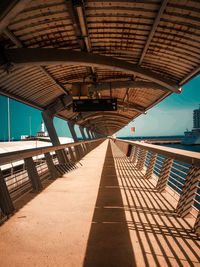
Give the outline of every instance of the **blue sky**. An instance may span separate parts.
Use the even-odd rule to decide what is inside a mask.
[[[142,115],[137,118],[127,126],[118,132],[116,136],[161,136],[178,135],[182,135],[187,128],[191,130],[193,126],[193,109],[199,108],[200,100],[200,75],[199,75],[184,86],[182,94],[173,94],[154,107],[148,111],[146,115]],[[135,128],[135,133],[131,133],[130,129],[133,125]]]
[[[167,98],[147,112],[147,115],[141,115],[128,125],[117,133],[117,136],[125,137],[126,136],[159,136],[182,135],[187,127],[190,131],[192,127],[192,115],[193,109],[198,108],[200,103],[200,75],[199,75],[183,87],[183,93],[179,95],[173,94]],[[21,135],[28,135],[30,131],[29,122],[29,116],[31,116],[31,124],[32,134],[35,135],[40,129],[40,125],[42,120],[41,111],[35,109],[10,99],[11,139],[19,139]],[[7,98],[0,95],[0,140],[7,140],[8,133],[7,120]],[[64,136],[71,137],[67,124],[65,121],[56,118],[54,122],[59,136]],[[135,127],[136,131],[133,134],[130,130],[131,125]],[[80,132],[76,126],[77,135],[80,136]]]

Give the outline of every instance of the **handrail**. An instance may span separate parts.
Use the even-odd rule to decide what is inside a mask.
[[[0,170],[0,221],[6,216],[8,216],[13,213],[15,209],[12,202],[25,193],[32,190],[36,193],[39,193],[43,186],[42,182],[46,179],[51,179],[53,180],[74,169],[77,168],[77,163],[89,152],[105,140],[104,138],[90,140],[64,144],[56,146],[52,146],[36,148],[5,153],[0,154],[0,167],[8,163],[19,162],[20,163],[15,170],[12,163],[12,167],[4,170]],[[35,157],[41,155],[43,156],[42,161],[38,161]],[[56,152],[53,156],[50,152]],[[68,151],[64,150],[69,147]]]
[[[102,141],[106,138],[101,138],[97,139],[84,141],[82,141],[71,143],[63,144],[56,146],[50,146],[37,148],[31,149],[22,150],[11,152],[0,154],[0,165],[6,164],[11,162],[19,160],[23,160],[23,159],[36,156],[50,152],[56,151],[70,147],[75,146],[73,147],[78,146],[82,144],[87,144],[102,140]]]
[[[199,200],[200,186],[200,153],[167,147],[126,140],[116,139],[110,138],[128,158],[133,164],[137,171],[142,171],[145,179],[156,178],[156,182],[155,189],[160,193],[167,189],[169,192],[173,190],[173,195],[176,195],[177,201],[177,206],[175,210],[180,216],[184,217],[190,214],[194,215],[196,218],[194,226],[194,230],[198,233],[200,233],[200,204]],[[164,156],[163,163],[159,159],[159,155]]]
[[[164,155],[165,157],[174,159],[190,165],[199,166],[200,164],[200,153],[183,150],[175,148],[159,146],[159,145],[148,144],[135,141],[131,141],[118,139],[112,139],[113,141],[117,140],[128,144],[132,144],[136,146],[140,147],[146,150],[150,150],[158,154]]]

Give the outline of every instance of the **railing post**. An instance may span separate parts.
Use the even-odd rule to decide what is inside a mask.
[[[145,161],[147,153],[147,150],[143,149],[140,151],[139,157],[137,162],[136,167],[139,171],[143,171],[142,170],[144,166]]]
[[[152,176],[156,160],[157,154],[157,153],[152,152],[151,156],[150,157],[148,165],[146,170],[145,177],[143,178],[147,179],[150,179]]]
[[[47,164],[51,177],[51,179],[55,179],[59,177],[59,175],[56,168],[55,167],[51,156],[49,152],[47,153],[45,153],[45,157]]]
[[[156,184],[156,189],[160,192],[164,191],[167,184],[167,183],[170,173],[173,160],[174,159],[166,158],[163,164],[160,175],[158,179],[157,186]]]
[[[137,156],[139,151],[139,147],[137,146],[136,146],[132,160],[132,163],[135,163],[137,159]]]
[[[183,188],[182,193],[180,196],[177,206],[176,210],[178,214],[182,217],[183,217],[189,214],[192,208],[194,201],[195,194],[197,190],[197,188],[199,181],[200,173],[200,169],[199,167],[191,166],[189,169],[185,182]]]
[[[196,219],[194,227],[194,231],[199,234],[200,234],[200,211],[199,211]]]
[[[75,159],[73,151],[71,147],[68,147],[68,150],[70,155],[71,161],[76,162],[76,159]]]
[[[0,168],[0,207],[3,213],[6,215],[12,214],[14,212],[14,208],[9,192],[5,181],[1,170]]]
[[[33,190],[36,192],[38,192],[42,189],[42,185],[36,168],[35,164],[31,156],[30,158],[28,158],[24,159],[26,168],[29,178],[31,181]]]
[[[72,137],[73,138],[74,142],[78,142],[78,140],[74,127],[74,122],[70,121],[66,122],[68,123],[68,126],[71,133]],[[81,159],[82,155],[81,147],[78,146],[74,146],[75,153],[76,155],[76,159],[77,161]]]

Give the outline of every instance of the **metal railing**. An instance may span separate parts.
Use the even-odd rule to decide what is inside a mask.
[[[85,155],[106,139],[102,138],[97,140],[83,141],[74,143],[70,143],[57,146],[52,146],[18,151],[0,154],[0,223],[8,216],[14,212],[14,207],[13,202],[24,194],[31,191],[38,192],[43,188],[43,182],[47,179],[55,179],[65,173],[75,168],[77,162]]]
[[[169,193],[173,193],[177,201],[177,206],[175,210],[179,216],[183,217],[192,214],[195,218],[194,230],[199,233],[200,231],[200,153],[188,151],[172,148],[138,142],[127,141],[127,140],[112,139],[115,143],[126,156],[128,156],[129,160],[135,164],[134,166],[144,175],[145,179],[149,179],[152,178],[156,180],[156,188],[158,192],[163,192],[166,188]]]

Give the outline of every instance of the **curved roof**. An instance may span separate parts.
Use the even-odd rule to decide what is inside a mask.
[[[0,65],[0,94],[4,95],[42,110],[48,109],[56,116],[67,120],[71,120],[78,124],[92,129],[105,135],[110,135],[122,128],[132,120],[152,107],[171,94],[181,92],[180,87],[200,72],[200,0],[181,1],[177,0],[145,0],[126,0],[122,1],[112,0],[105,1],[95,0],[33,0],[2,0],[0,6],[0,40],[1,44]],[[118,99],[118,110],[113,112],[91,112],[77,113],[72,111],[72,99],[77,97],[90,98],[106,98],[113,97]],[[78,94],[74,92],[74,88],[79,88]]]

